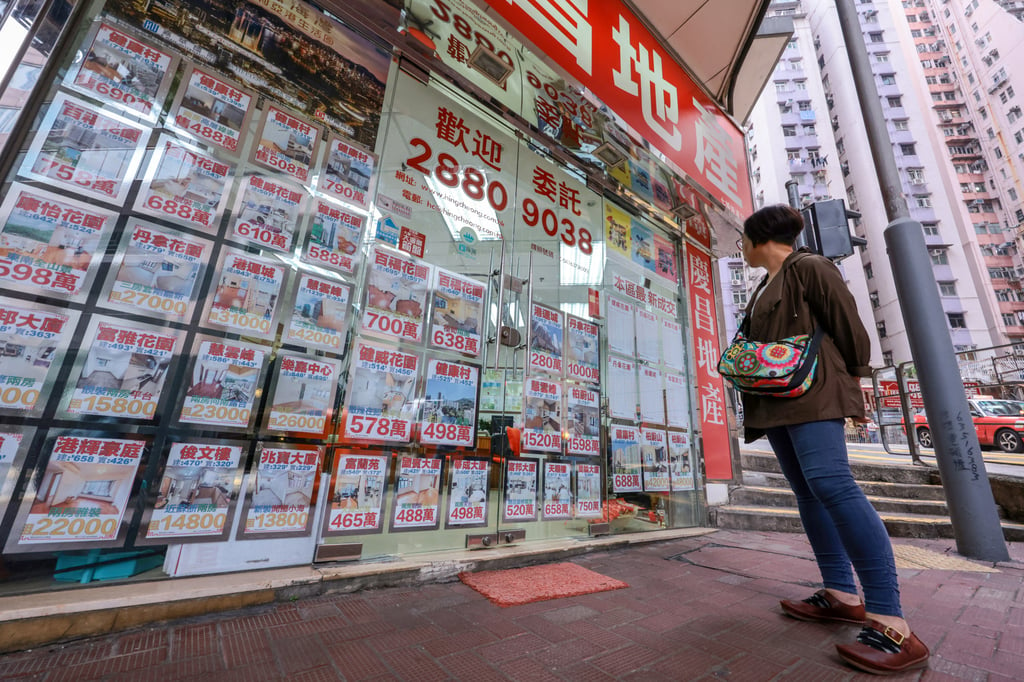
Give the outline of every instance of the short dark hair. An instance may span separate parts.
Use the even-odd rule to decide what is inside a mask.
[[[764,207],[750,215],[744,222],[743,231],[752,244],[756,246],[771,241],[791,246],[795,244],[796,239],[804,228],[804,222],[800,212],[786,204],[777,204]]]

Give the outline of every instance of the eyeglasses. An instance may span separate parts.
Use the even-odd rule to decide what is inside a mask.
[[[742,237],[736,240],[736,248],[741,251],[743,250],[743,237]]]

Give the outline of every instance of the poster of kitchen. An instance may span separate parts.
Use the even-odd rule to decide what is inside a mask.
[[[446,520],[445,527],[469,527],[486,525],[488,520],[489,471],[489,460],[468,459],[452,460]]]
[[[302,274],[296,289],[295,300],[285,334],[285,342],[341,353],[346,336],[351,292],[351,286],[340,281],[324,277]]]
[[[524,394],[524,418],[522,436],[522,448],[527,451],[544,452],[561,452],[563,427],[562,420],[562,383],[543,377],[527,377],[525,381]]]
[[[633,421],[637,418],[637,386],[636,365],[635,361],[621,358],[611,355],[608,360],[608,384],[616,389],[608,392],[608,407],[609,417]]]
[[[433,529],[439,526],[440,491],[442,458],[420,458],[404,456],[400,457],[396,477],[394,501],[391,522],[391,530],[410,530]]]
[[[346,392],[343,429],[345,440],[397,443],[410,441],[417,410],[414,393],[418,377],[421,360],[418,354],[404,352],[378,343],[359,340],[354,344]]]
[[[46,469],[34,493],[34,497],[20,534],[19,546],[77,542],[116,541],[146,442],[139,440],[69,436],[58,436],[52,442]]]
[[[566,379],[595,384],[600,384],[599,343],[599,331],[597,325],[571,315],[567,315],[566,352]]]
[[[609,201],[604,201],[604,208],[605,232],[609,254],[616,254],[626,259],[630,259],[630,243],[631,215],[619,208]]]
[[[376,162],[376,156],[348,140],[332,134],[329,144],[324,166],[319,176],[318,191],[331,198],[353,204],[365,210],[369,207],[369,189]]]
[[[219,268],[212,282],[214,289],[205,318],[208,323],[219,326],[229,331],[249,336],[272,338],[275,334],[274,318],[287,270],[281,261],[262,258],[246,252],[231,248],[222,250]]]
[[[168,135],[161,135],[158,139],[134,206],[134,211],[172,221],[208,233],[215,233],[226,200],[231,179],[234,173],[234,165],[224,162],[195,145],[188,144]]]
[[[546,374],[556,377],[561,377],[563,373],[563,312],[535,303],[531,307],[530,332],[528,374]]]
[[[109,105],[153,123],[158,119],[177,61],[176,57],[129,33],[102,22],[93,27],[79,51],[80,59],[69,69],[64,82],[66,87],[100,100]]]
[[[105,302],[119,310],[130,309],[143,315],[181,322],[191,318],[197,292],[196,285],[208,263],[212,246],[211,242],[175,230],[171,230],[132,218],[127,225],[119,252],[119,263],[111,269],[114,274]]]
[[[298,536],[308,533],[312,526],[310,514],[316,504],[317,485],[322,463],[323,448],[314,446],[285,445],[281,447],[261,443],[258,455],[258,465],[254,476],[250,476],[249,482],[250,488],[244,516],[238,532],[238,539],[287,533]]]
[[[636,356],[639,360],[657,364],[661,358],[659,344],[660,333],[659,318],[656,314],[647,311],[636,305],[635,312]]]
[[[683,333],[681,325],[676,321],[661,317],[662,363],[669,368],[681,373],[685,371],[685,356],[683,344]]]
[[[242,446],[237,444],[202,442],[173,442],[170,447],[165,466],[156,491],[156,500],[148,515],[148,522],[144,518],[143,540],[174,538],[178,542],[195,538],[224,539],[229,528],[234,504],[237,499],[241,480]]]
[[[665,390],[665,397],[667,408],[666,420],[668,426],[686,429],[690,429],[690,387],[683,375],[670,372],[666,372],[664,376]]]
[[[542,516],[543,520],[572,519],[571,464],[567,462],[544,461]]]
[[[54,97],[45,117],[25,156],[19,175],[39,181],[51,189],[70,192],[117,205],[123,204],[142,161],[149,128],[65,94],[58,92]]]
[[[481,334],[483,309],[484,285],[476,280],[469,279],[448,271],[437,268],[431,310],[430,344],[435,347],[464,354],[476,358],[481,352]]]
[[[647,365],[639,365],[639,400],[641,422],[665,425],[665,413],[662,372],[657,369]]]
[[[566,384],[565,389],[568,433],[567,448],[567,454],[572,455],[597,456],[599,452],[600,438],[600,426],[599,393],[584,386]]]
[[[381,532],[383,528],[382,506],[387,479],[389,457],[380,455],[338,449],[335,455],[327,520],[322,533],[324,537]]]
[[[282,173],[304,184],[309,182],[321,133],[320,127],[310,123],[273,104],[267,104],[263,114],[258,141],[253,147],[250,162]]]
[[[418,343],[422,341],[425,321],[427,296],[430,286],[431,266],[393,253],[377,247],[371,253],[367,274],[367,292],[362,321],[363,330],[367,333]]]
[[[85,336],[86,342],[76,364],[78,373],[73,385],[69,385],[66,413],[153,421],[171,363],[180,351],[180,331],[124,322],[115,318],[93,317]]]
[[[612,490],[617,493],[642,491],[641,466],[641,447],[640,432],[638,428],[631,426],[613,425],[609,429],[611,444],[611,458]]]
[[[186,390],[179,419],[183,423],[202,424],[221,427],[236,428],[248,427],[265,359],[265,349],[228,341],[201,340],[190,374],[186,378]]]
[[[426,368],[425,393],[422,402],[419,423],[419,440],[423,443],[451,446],[472,446],[476,444],[477,400],[480,372],[479,366],[433,358],[429,358]]]
[[[666,492],[670,490],[670,458],[667,443],[666,432],[659,430],[645,429],[641,430],[642,447],[641,445],[643,484],[644,490],[648,492]]]
[[[288,253],[292,250],[299,220],[303,213],[305,198],[302,188],[289,182],[271,178],[267,176],[253,174],[245,178],[235,202],[232,218],[232,225],[228,237],[244,243]]]
[[[248,129],[248,125],[253,109],[253,95],[204,67],[192,66],[183,77],[179,92],[168,116],[168,127],[184,131],[208,144],[231,154],[237,154],[242,144],[243,131]]]
[[[116,214],[79,201],[13,182],[0,208],[0,282],[21,291],[39,292],[62,297],[74,296],[86,290],[95,271],[94,262],[98,266],[117,218]]]
[[[302,261],[346,274],[354,273],[359,260],[358,248],[361,241],[366,218],[322,200],[316,200],[316,209],[312,217],[308,236],[302,256]]]
[[[634,305],[610,296],[607,299],[606,313],[607,317],[608,345],[610,351],[622,354],[631,357],[635,356],[634,340],[635,336]]]
[[[694,477],[690,460],[690,451],[689,434],[685,432],[677,432],[669,431],[668,436],[669,465],[671,490],[694,490]]]
[[[575,518],[598,518],[602,517],[601,498],[602,484],[601,467],[597,464],[576,463],[576,497]]]
[[[335,360],[284,354],[279,354],[278,372],[271,397],[266,429],[270,431],[319,435],[323,434],[327,423],[333,411],[339,372],[339,363]]]
[[[0,297],[0,386],[0,410],[10,410],[17,414],[33,414],[45,406],[46,400],[39,401],[52,368],[59,366],[74,333],[78,315],[77,311],[56,309],[48,306],[28,304],[22,301]]]
[[[502,521],[532,521],[537,519],[537,505],[538,461],[530,459],[508,459],[506,465],[505,491],[502,512]]]

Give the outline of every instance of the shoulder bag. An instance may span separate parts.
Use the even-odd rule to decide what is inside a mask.
[[[733,340],[723,353],[718,364],[718,372],[740,392],[752,395],[781,398],[797,397],[804,394],[812,385],[816,374],[819,348],[824,332],[816,322],[813,334],[802,334],[771,342],[757,342],[746,338],[744,331],[748,320],[744,318]]]

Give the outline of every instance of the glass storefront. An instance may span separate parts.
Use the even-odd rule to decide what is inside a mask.
[[[560,78],[469,3],[363,4],[409,30],[409,18],[434,13],[440,58],[432,75],[393,49],[388,37],[297,0],[232,3],[177,0],[112,0],[72,6],[61,38],[26,58],[39,82],[14,94],[36,93],[40,108],[7,116],[0,237],[0,540],[8,569],[43,566],[62,581],[98,564],[114,577],[184,575],[502,544],[701,525],[704,514],[702,466],[693,421],[697,376],[687,256],[701,251],[672,212],[686,183],[620,127],[606,107]],[[613,166],[607,150],[629,151]]]

